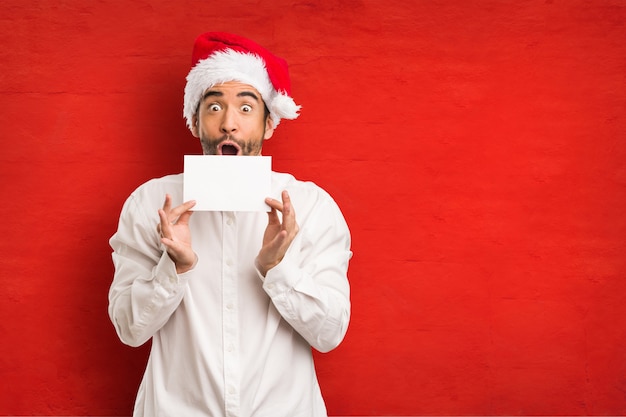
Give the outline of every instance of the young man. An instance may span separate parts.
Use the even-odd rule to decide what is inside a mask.
[[[151,353],[135,404],[134,416],[195,416],[315,417],[327,415],[315,372],[311,347],[325,353],[336,347],[345,336],[350,316],[349,286],[346,274],[351,253],[349,230],[339,209],[331,197],[314,183],[297,181],[291,175],[272,172],[272,196],[268,196],[269,214],[250,212],[191,212],[195,202],[182,202],[183,174],[150,180],[133,192],[123,207],[117,231],[110,240],[116,272],[109,293],[109,315],[122,342],[136,347],[152,339]],[[282,118],[296,119],[299,108],[292,99],[286,62],[248,39],[225,33],[205,33],[195,41],[192,68],[188,76],[184,100],[184,115],[192,134],[200,140],[205,155],[260,155],[263,141],[270,138]]]

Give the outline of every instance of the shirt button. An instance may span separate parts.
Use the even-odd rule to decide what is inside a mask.
[[[226,306],[227,310],[233,310],[233,303],[228,303]]]
[[[227,259],[226,261],[226,265],[230,267],[234,264],[233,263],[232,259]]]
[[[228,218],[226,222],[227,225],[230,226],[234,223],[233,222],[232,218]]]
[[[228,391],[230,395],[236,394],[235,393],[236,391],[234,387],[232,387],[232,386],[228,388]]]

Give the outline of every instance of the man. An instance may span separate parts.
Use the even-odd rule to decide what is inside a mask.
[[[150,180],[130,195],[122,210],[117,231],[110,240],[116,274],[109,292],[109,315],[122,342],[136,347],[152,339],[151,352],[135,404],[134,416],[203,416],[308,417],[327,416],[315,371],[310,347],[326,353],[341,343],[349,323],[350,307],[347,268],[351,256],[349,231],[340,210],[329,195],[313,183],[297,181],[291,175],[272,172],[272,194],[265,201],[271,209],[270,214],[250,212],[192,212],[194,201],[182,202],[183,174]],[[193,66],[188,76],[184,100],[184,116],[193,135],[199,139],[205,155],[260,155],[263,142],[271,137],[282,118],[296,119],[299,108],[290,96],[290,85],[286,62],[248,39],[225,33],[205,33],[194,43]]]

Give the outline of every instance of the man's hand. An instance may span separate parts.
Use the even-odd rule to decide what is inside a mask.
[[[157,226],[157,230],[160,234],[162,243],[166,246],[168,254],[175,264],[177,273],[181,274],[188,271],[194,267],[197,260],[197,256],[191,246],[191,235],[189,227],[189,220],[192,213],[190,210],[196,203],[195,201],[189,201],[172,209],[172,197],[167,193],[163,208],[158,210],[160,222]]]
[[[256,259],[256,265],[260,273],[265,276],[268,270],[277,265],[283,258],[286,252],[299,230],[294,211],[288,192],[283,190],[282,195],[282,203],[274,199],[268,198],[264,201],[272,208],[268,215],[268,225],[265,231],[263,239],[263,245]],[[278,216],[277,211],[282,212],[282,225]]]

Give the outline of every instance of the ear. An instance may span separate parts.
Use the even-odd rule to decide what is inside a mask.
[[[191,132],[194,137],[199,138],[199,121],[196,113],[192,118],[192,123]]]
[[[270,139],[273,135],[275,128],[274,123],[271,117],[267,115],[266,122],[264,140]]]

